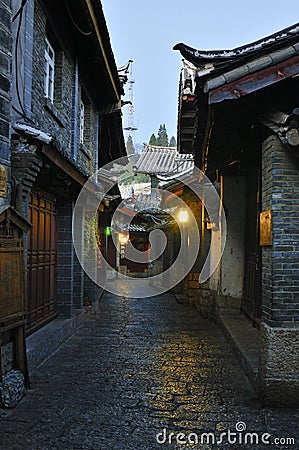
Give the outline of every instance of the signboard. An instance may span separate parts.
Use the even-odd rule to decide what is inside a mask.
[[[2,197],[6,197],[7,191],[7,171],[4,165],[0,164],[0,196]]]
[[[25,384],[29,388],[29,379],[26,355],[25,325],[26,317],[25,289],[24,276],[24,247],[23,232],[28,232],[32,225],[18,213],[15,209],[10,206],[2,206],[0,209],[0,384],[2,380],[1,351],[2,344],[1,339],[2,333],[12,329],[15,331],[11,334],[10,339],[13,344],[13,356],[15,369],[19,370],[24,374]]]
[[[272,212],[271,210],[267,210],[260,213],[260,245],[263,246],[272,245]]]
[[[23,275],[21,266],[23,262],[22,259],[22,254],[19,248],[6,248],[4,249],[0,247],[0,322],[11,319],[17,316],[23,316],[25,313],[24,296]]]

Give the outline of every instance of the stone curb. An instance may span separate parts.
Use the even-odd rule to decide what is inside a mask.
[[[72,318],[68,319],[56,319],[45,326],[28,337],[26,341],[28,367],[29,375],[37,367],[49,357],[52,353],[56,351],[61,344],[73,334],[77,331],[78,327],[80,327],[94,311],[94,307],[90,306],[86,307]]]
[[[257,384],[260,348],[260,341],[259,330],[253,326],[249,320],[239,314],[240,315],[226,316],[219,316],[218,323],[224,334],[227,340],[232,347],[235,354],[242,368],[255,390],[258,388]]]

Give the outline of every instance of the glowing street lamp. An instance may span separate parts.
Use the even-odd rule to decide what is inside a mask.
[[[121,245],[125,245],[127,244],[129,240],[129,236],[121,233],[120,232],[118,238]]]
[[[188,211],[183,209],[180,209],[178,213],[178,221],[181,225],[181,235],[182,255],[184,263],[186,263],[187,259],[189,241],[188,236],[187,224],[188,220]]]
[[[186,210],[180,210],[178,216],[178,218],[179,222],[184,223],[186,223],[188,220],[188,211]]]

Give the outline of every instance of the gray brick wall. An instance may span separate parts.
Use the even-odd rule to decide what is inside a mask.
[[[88,173],[93,173],[94,159],[94,133],[86,131],[90,137],[84,142],[88,152],[80,151],[79,118],[80,110],[78,106],[81,98],[81,94],[80,79],[76,80],[76,65],[74,60],[69,59],[63,51],[55,46],[53,42],[49,39],[55,50],[55,68],[54,101],[52,105],[50,101],[45,101],[43,88],[44,72],[44,57],[47,19],[41,6],[37,0],[35,2],[34,27],[33,73],[32,88],[32,115],[33,119],[40,128],[54,136],[58,146],[61,150],[74,159],[79,168]],[[90,115],[89,125],[94,128],[94,120],[91,118],[96,115],[94,109],[91,104],[88,119]]]
[[[34,30],[33,69],[32,96],[32,116],[37,126],[55,136],[62,149],[70,155],[71,147],[71,141],[70,137],[71,133],[72,101],[72,76],[73,70],[72,63],[62,56],[62,52],[57,52],[57,70],[55,69],[54,104],[53,112],[57,112],[57,118],[55,119],[55,115],[50,109],[50,103],[46,108],[44,94],[44,55],[45,49],[46,27],[47,22],[46,17],[38,1],[35,1]]]
[[[74,306],[73,302],[74,286],[73,282],[74,274],[74,249],[72,239],[72,224],[73,202],[68,202],[57,202],[58,239],[58,263],[57,286],[57,303],[58,311],[61,316],[70,317],[73,315]]]
[[[3,205],[9,204],[10,198],[10,131],[11,109],[11,71],[12,49],[11,20],[12,15],[11,10],[11,5],[10,0],[0,0],[0,163],[4,168],[8,183],[6,195],[0,195],[0,206]]]
[[[73,287],[74,308],[77,309],[81,309],[83,305],[83,292],[84,282],[83,284],[84,278],[84,273],[80,263],[75,253],[74,260],[74,270]]]
[[[91,174],[93,174],[95,165],[94,163],[95,153],[95,147],[97,144],[96,135],[95,135],[97,128],[96,123],[97,117],[95,109],[93,108],[91,104],[85,104],[85,113],[84,122],[85,126],[84,131],[84,140],[83,145],[79,146],[80,150],[78,154],[79,165],[85,165],[87,171]]]
[[[263,143],[262,174],[262,210],[271,209],[273,216],[272,245],[263,247],[262,254],[263,271],[262,275],[263,291],[263,319],[267,324],[277,327],[294,327],[299,325],[299,184],[298,163],[286,148],[276,136],[271,136]]]
[[[72,97],[73,94],[72,90],[73,84],[73,65],[66,56],[63,51],[56,51],[55,56],[55,75],[54,98],[54,104],[57,109],[65,122],[65,127],[64,134],[70,135],[71,131],[72,103],[73,102]],[[69,140],[65,139],[65,147],[68,148],[69,146]]]

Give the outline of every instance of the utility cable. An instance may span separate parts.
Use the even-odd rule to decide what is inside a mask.
[[[27,0],[22,0],[20,8],[18,10],[14,16],[12,20],[13,21],[15,21],[19,16],[19,22],[18,24],[16,37],[15,44],[15,50],[14,54],[15,62],[15,69],[16,74],[15,78],[17,98],[21,109],[21,111],[17,108],[14,106],[11,108],[21,116],[32,124],[34,124],[34,121],[30,118],[28,117],[22,102],[19,86],[18,67],[18,47],[21,27],[22,23],[24,8],[26,4]]]
[[[15,44],[15,53],[14,58],[15,56],[15,60],[16,78],[15,76],[16,84],[16,88],[17,98],[23,114],[23,116],[27,118],[27,115],[23,105],[20,93],[19,86],[18,65],[18,46],[23,15],[24,6],[27,0],[23,0],[20,8],[15,17],[19,16],[19,20],[16,37]]]
[[[78,26],[73,17],[67,1],[68,0],[65,0],[65,5],[70,18],[72,23],[79,32],[85,36],[88,36],[92,34],[92,32],[91,31],[87,32],[84,31]]]
[[[22,14],[23,8],[25,7],[27,0],[22,0],[21,5],[19,9],[16,13],[12,19],[12,22],[14,22],[19,15]]]
[[[23,112],[19,110],[19,109],[12,105],[12,109],[19,115],[23,117],[23,119],[27,120],[27,121],[33,125],[35,125],[35,122],[30,118],[23,114]]]

